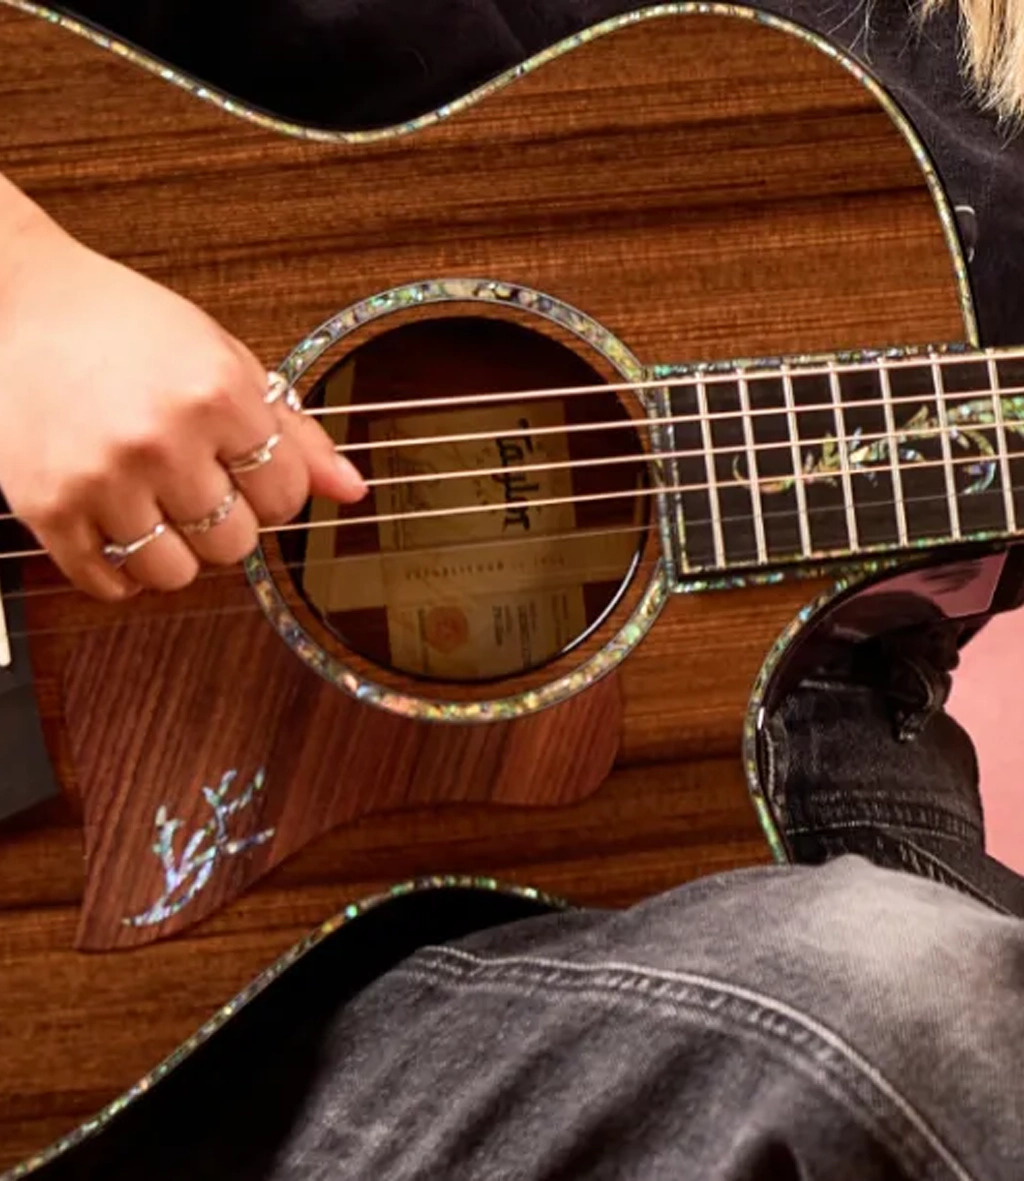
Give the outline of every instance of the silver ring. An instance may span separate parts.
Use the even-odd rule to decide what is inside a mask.
[[[128,543],[122,544],[111,542],[104,545],[102,552],[104,558],[114,569],[119,569],[135,554],[165,533],[168,527],[166,523],[161,521],[145,534]]]
[[[268,385],[268,391],[264,399],[266,405],[272,405],[281,400],[292,412],[301,413],[303,408],[301,398],[296,389],[290,385],[284,375],[277,371],[268,371],[267,375]]]
[[[281,434],[274,434],[255,448],[233,460],[227,461],[224,466],[233,475],[242,474],[256,470],[272,460],[274,450],[281,440]]]
[[[195,535],[204,534],[224,521],[230,514],[238,498],[238,490],[233,487],[212,512],[195,521],[174,524],[177,529],[182,535]]]

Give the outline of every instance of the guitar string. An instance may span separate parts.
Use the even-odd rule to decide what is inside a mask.
[[[697,448],[631,452],[581,459],[523,464],[517,463],[480,468],[466,468],[435,472],[412,472],[398,476],[366,478],[367,487],[372,488],[478,477],[537,473],[633,463],[654,464],[673,459],[703,460],[709,455],[712,459],[734,455],[740,458],[751,451],[758,453],[791,449],[793,440],[787,439],[719,445],[713,443],[710,448]],[[945,433],[939,428],[923,426],[911,429],[898,429],[893,436],[887,431],[858,431],[843,437],[837,434],[795,439],[799,447],[816,447],[839,443],[841,438],[848,452],[855,444],[858,448],[866,443],[887,442],[894,436],[900,443],[914,439],[934,439]],[[996,423],[963,427],[952,425],[945,430],[949,437],[996,430]],[[990,459],[981,454],[975,459],[979,464],[998,463],[998,454],[994,452]],[[786,473],[761,478],[760,484],[771,483],[785,477]],[[877,471],[888,471],[889,462],[887,457],[877,463]],[[909,459],[900,461],[909,467],[923,461]],[[337,446],[334,450],[343,455],[346,447]],[[776,412],[783,418],[787,412],[783,408]],[[1020,456],[1010,455],[1008,459],[1024,458],[1024,452]],[[814,473],[825,478],[828,473]]]
[[[383,561],[396,561],[427,554],[434,558],[441,554],[465,551],[491,550],[502,547],[604,537],[647,534],[653,528],[649,521],[639,525],[608,528],[576,528],[569,532],[533,534],[527,537],[507,537],[490,540],[478,539],[389,551],[362,551],[322,558],[281,561],[275,558],[269,563],[275,573],[337,565],[351,559],[379,557]],[[14,590],[3,593],[3,603],[14,600],[84,593],[70,583],[59,586]],[[231,566],[202,569],[194,581],[200,583],[237,578],[237,563]],[[765,521],[795,520],[798,515],[790,507],[764,510]],[[807,514],[816,516],[845,511],[843,504],[808,506]],[[904,497],[905,505],[920,505],[944,499],[939,493]],[[750,516],[745,514],[726,514],[718,518],[723,525],[750,524]],[[861,506],[861,510],[888,507],[894,502],[878,499]],[[692,527],[711,525],[711,518],[686,518],[686,524]],[[790,560],[806,560],[800,555],[776,555],[774,560],[780,563]],[[49,555],[44,551],[38,550],[28,555],[37,558]],[[271,528],[264,531],[272,534],[275,530]],[[633,494],[631,489],[624,497]]]
[[[532,509],[672,494],[723,492],[732,489],[749,490],[750,486],[739,481],[729,483],[705,482],[659,485],[561,497],[548,497],[522,501],[450,506],[442,508],[391,513],[368,514],[310,522],[304,521],[262,527],[257,531],[261,535],[312,531],[328,528],[339,528],[413,520],[434,519],[507,511],[516,505]],[[784,480],[827,483],[835,480],[837,475],[814,472],[786,473]],[[0,552],[0,561],[47,556],[47,550],[40,548]],[[946,460],[926,460],[909,463],[901,469],[904,475],[924,469],[947,469]],[[877,477],[886,467],[850,471],[851,476]],[[952,459],[952,466],[974,466],[979,462],[973,455]],[[873,500],[871,506],[878,508],[895,506],[896,500]],[[710,519],[691,519],[691,524],[710,524]],[[945,493],[924,499],[946,499]],[[1024,490],[1023,485],[1013,485],[1013,491]]]
[[[364,551],[318,559],[283,561],[272,559],[269,563],[275,572],[334,565],[353,559],[402,560],[424,554],[435,558],[438,554],[468,550],[494,550],[502,547],[573,539],[646,534],[652,530],[651,522],[640,525],[576,529],[566,533],[536,534],[530,537],[500,538],[490,541],[478,539],[390,551]],[[69,583],[61,586],[4,591],[3,601],[83,593]],[[817,560],[822,552],[803,553],[788,551],[770,555],[764,569]],[[202,570],[195,580],[202,582],[237,577],[237,565]],[[764,511],[765,521],[794,523],[798,516],[790,507]],[[845,505],[838,503],[831,505],[808,505],[807,516],[818,518],[845,511]],[[923,505],[946,500],[942,493],[904,497],[906,505]],[[869,547],[854,551],[846,544],[841,551],[826,551],[854,561],[873,552]],[[732,559],[722,568],[709,563],[692,572],[728,573],[742,562]],[[733,514],[720,517],[724,525],[750,525],[750,514]],[[861,512],[891,508],[892,501],[879,498],[857,507]],[[47,551],[22,551],[21,555],[0,554],[0,558],[22,556],[35,558],[48,557]],[[692,528],[711,525],[711,519],[694,517],[686,519],[686,525]],[[622,492],[622,498],[634,496],[638,490]],[[893,553],[906,548],[893,544]],[[941,537],[932,542],[936,547],[943,542]],[[929,529],[928,536],[933,537],[935,532]],[[648,489],[651,494],[660,490]],[[266,529],[271,534],[278,530]]]
[[[701,449],[663,452],[656,454],[638,453],[548,464],[513,465],[509,468],[473,469],[440,473],[418,473],[405,477],[372,479],[367,483],[372,487],[415,481],[478,477],[485,475],[501,475],[516,472],[553,470],[561,468],[584,467],[624,462],[646,464],[677,458],[702,457],[705,452]],[[566,387],[562,389],[512,392],[505,394],[489,394],[455,400],[477,403],[483,398],[489,401],[509,400],[518,396],[553,397],[576,393],[601,393],[615,389],[632,390],[643,388],[660,389],[691,386],[695,388],[698,383],[736,385],[738,378],[753,380],[759,377],[779,380],[779,370],[749,370],[742,374],[703,374],[699,379],[693,376],[677,380],[658,379],[643,383],[623,383],[617,386],[605,384],[591,387]],[[904,403],[922,405],[942,397],[944,401],[951,398],[966,399],[981,397],[1002,398],[1010,394],[1024,392],[1024,387],[1004,386],[1000,389],[968,391],[934,390],[929,393],[879,399],[853,400],[844,404],[847,409],[857,406],[883,406]],[[498,505],[457,507],[442,514],[429,511],[419,514],[391,514],[374,516],[368,515],[313,523],[303,522],[281,527],[262,529],[261,534],[354,524],[373,524],[385,519],[399,520],[406,515],[433,516],[440,515],[453,516],[476,511],[503,511],[509,506]],[[672,485],[641,490],[633,489],[602,495],[601,499],[618,499],[675,492],[725,490],[729,488],[749,489],[749,484],[733,479],[698,485]],[[329,408],[330,413],[362,410],[380,413],[387,409],[418,408],[432,404],[451,405],[452,398],[417,399],[404,403],[376,404],[354,407]],[[699,422],[700,415],[673,417],[637,420],[625,419],[608,425],[617,428],[655,426],[667,421],[682,422]],[[783,413],[783,407],[754,407],[747,411],[720,412],[714,415],[715,420],[725,417],[736,418]],[[831,475],[818,472],[799,472],[760,481],[761,485],[781,479],[791,480],[831,482]],[[68,586],[10,593],[5,598],[46,594],[75,593],[77,588]],[[914,437],[936,437],[938,430],[922,427],[901,429],[897,434],[901,441]],[[887,432],[863,433],[843,442],[862,444],[870,440],[891,440],[891,433]],[[46,551],[39,549],[0,553],[0,560],[46,556]],[[829,374],[830,367],[793,371],[791,367],[785,366],[783,372],[789,370],[794,377]],[[916,358],[902,358],[887,363],[886,368],[923,366],[924,362]],[[809,412],[817,410],[828,414],[835,409],[831,403],[798,405],[795,410]],[[942,357],[944,365],[976,363],[979,354],[963,357]],[[986,462],[984,456],[962,456],[952,461],[954,465],[976,465]],[[912,461],[907,462],[908,468],[947,467],[946,461]],[[799,441],[803,447],[839,441],[834,435]],[[859,507],[863,510],[887,508],[897,501],[873,500]],[[846,372],[875,372],[874,368],[852,365],[831,367]],[[231,577],[231,570],[203,571],[198,578]],[[744,445],[714,448],[716,454],[740,453],[747,449]],[[790,509],[766,511],[765,518],[794,517]],[[874,476],[883,470],[884,464],[876,467],[858,469],[854,474]],[[905,503],[942,500],[940,495],[904,498]],[[768,450],[788,444],[764,442],[755,444],[756,450]],[[813,506],[809,511],[817,513],[836,511],[842,506]],[[645,532],[649,526],[645,525],[629,530],[607,530],[602,533]],[[690,518],[688,522],[693,528],[709,524],[707,520]],[[993,422],[974,426],[968,425],[967,429],[981,430],[999,425]],[[742,521],[749,524],[749,518],[744,515],[723,518],[727,522]],[[435,439],[422,442],[452,442],[452,436],[441,436]],[[573,502],[578,497],[552,499],[551,503]],[[382,449],[395,446],[395,440],[378,443]],[[12,520],[12,514],[0,514],[0,520]],[[493,439],[493,432],[481,432],[483,438]],[[1002,353],[1002,359],[1024,354]],[[550,433],[564,432],[566,427],[552,429]],[[599,424],[579,424],[584,428],[603,425]],[[479,542],[466,543],[469,547],[479,546]],[[407,445],[420,440],[403,440]],[[512,544],[523,539],[507,539]],[[308,567],[313,563],[293,563]],[[416,551],[401,551],[406,556]],[[315,411],[305,410],[307,414],[316,415]],[[954,426],[951,431],[954,436],[958,429]],[[338,559],[325,559],[332,564]],[[437,552],[436,546],[427,552]],[[990,350],[983,355],[992,355]],[[544,534],[536,539],[543,540]]]
[[[391,560],[398,561],[423,555],[433,558],[437,555],[467,551],[491,550],[509,545],[517,546],[598,538],[631,534],[644,535],[651,531],[650,521],[638,525],[601,528],[590,527],[576,528],[566,532],[538,533],[516,538],[474,539],[392,550],[355,551],[328,557],[287,561],[269,558],[268,565],[274,572],[297,571],[334,566],[349,561],[380,559],[384,562]],[[78,588],[68,583],[61,586],[14,590],[2,594],[3,603],[13,600],[69,594],[83,594]],[[220,579],[235,579],[239,573],[239,563],[228,566],[202,568],[194,581],[198,583],[208,583]]]
[[[577,434],[610,430],[650,428],[660,426],[698,424],[702,421],[701,414],[668,414],[634,419],[627,417],[561,425],[532,427],[522,432],[530,437]],[[492,429],[434,435],[402,437],[393,439],[341,444],[336,449],[346,454],[393,448],[494,440],[496,432]],[[945,402],[957,398],[967,401],[992,401],[997,395],[1001,397],[1024,393],[1024,386],[1006,386],[998,390],[947,391],[941,398]],[[784,406],[758,407],[745,410],[711,411],[712,422],[737,418],[742,421],[787,413]],[[920,407],[932,401],[938,402],[940,395],[924,392],[890,399],[888,405],[912,404]],[[834,414],[836,404],[831,400],[823,403],[796,404],[796,414],[813,412]],[[843,410],[863,408],[885,409],[887,402],[883,399],[852,400],[843,404]],[[1012,429],[1013,420],[1009,420],[1007,428]],[[956,431],[958,425],[954,424],[948,429]]]
[[[964,354],[923,354],[913,357],[886,358],[878,361],[802,365],[798,362],[788,363],[780,359],[779,363],[721,372],[716,370],[683,376],[572,386],[403,399],[380,403],[361,403],[338,406],[311,408],[306,412],[315,417],[377,413],[459,406],[473,407],[513,400],[530,401],[591,395],[609,392],[639,392],[681,389],[701,383],[712,386],[733,384],[741,379],[749,381],[781,380],[786,373],[794,380],[806,377],[826,377],[833,371],[840,375],[848,374],[877,375],[884,370],[912,369],[916,366],[929,371],[934,363],[942,367],[1024,360],[1024,348],[1008,350],[991,349]]]
[[[573,460],[409,474],[392,477],[372,477],[365,480],[369,488],[458,479],[554,471],[627,463],[648,464],[673,459],[703,459],[707,453],[704,448],[649,452],[626,452],[614,455]],[[900,427],[893,436],[887,431],[860,432],[841,437],[837,434],[797,439],[801,448],[843,443],[846,449],[855,444],[917,438],[935,438],[944,434],[943,427]],[[699,417],[670,416],[656,419],[623,420],[534,429],[529,434],[561,434],[594,429],[646,428],[664,423],[699,422]],[[481,439],[494,440],[494,431],[429,438],[389,440],[373,443],[335,446],[340,455],[356,450],[386,450],[401,446]],[[790,448],[792,441],[788,437],[784,440],[712,446],[713,457]],[[947,426],[944,433],[950,437],[998,429],[996,422]],[[713,422],[725,417],[743,417],[756,414],[786,416],[785,406],[712,416]],[[812,407],[797,407],[797,411],[814,409],[834,414],[834,403]],[[985,463],[985,457],[954,458],[953,465],[964,461]],[[1023,387],[1004,387],[1001,394],[1024,393]],[[761,484],[793,477],[791,472],[763,480]],[[906,465],[917,467],[927,466],[927,461],[909,460]],[[0,522],[18,519],[11,513],[0,513]],[[704,485],[705,489],[724,486],[721,481]],[[344,517],[321,525],[346,523]],[[920,405],[921,397],[904,399]],[[823,473],[811,473],[817,478],[830,478]],[[888,466],[887,460],[877,466],[879,471]],[[1004,425],[1004,430],[1014,430],[1013,425]],[[844,408],[866,403],[848,403]],[[966,393],[961,395],[968,398],[979,396]],[[367,517],[368,522],[383,518]],[[998,456],[994,455],[991,462],[998,462]],[[696,485],[683,490],[696,490]]]
[[[742,443],[712,446],[709,452],[705,448],[676,449],[653,452],[639,451],[580,459],[548,462],[409,473],[391,477],[372,477],[365,480],[369,489],[420,483],[429,483],[494,476],[543,473],[627,464],[650,465],[677,459],[704,459],[709,453],[713,458],[745,455],[748,451],[763,452],[791,449],[792,440],[754,442],[751,446]],[[889,440],[889,432],[861,432],[849,438],[848,443],[858,445]],[[933,438],[940,433],[936,428],[921,427],[898,432],[900,442],[915,438]],[[838,442],[838,436],[827,435],[796,440],[800,447],[814,447]],[[861,473],[886,472],[889,467],[888,458],[870,467],[857,469]],[[998,456],[987,457],[980,455],[976,457],[957,456],[954,463],[973,458],[975,463],[998,462]],[[788,478],[787,472],[761,478],[761,486]],[[730,486],[724,476],[713,483],[709,481],[706,488]],[[16,514],[0,512],[0,522],[16,520]],[[825,472],[807,473],[823,480],[830,479],[832,474]],[[923,466],[925,461],[903,460],[906,467]],[[987,424],[972,430],[994,429],[993,424]],[[344,521],[339,519],[322,523],[327,525]],[[344,448],[339,446],[335,450],[343,454]],[[956,435],[957,429],[951,427],[951,434]]]
[[[478,540],[405,550],[364,552],[308,561],[281,562],[274,559],[268,560],[268,568],[275,574],[291,570],[333,565],[355,558],[400,561],[425,553],[434,557],[437,553],[484,548],[492,550],[507,545],[519,546],[525,543],[548,543],[571,539],[654,534],[654,527],[649,523],[600,529],[579,529],[559,534],[538,534],[528,538],[506,538],[488,542]],[[760,564],[751,559],[732,559],[724,569],[709,564],[683,573],[692,577],[723,576],[738,573],[754,574],[819,562],[831,564],[856,563],[858,557],[878,556],[879,548],[852,553],[846,545],[834,550],[823,549],[809,555],[791,552],[769,556],[768,562]],[[238,607],[146,611],[142,618],[149,620],[214,617],[261,610],[260,605],[250,597],[250,601]],[[116,620],[74,627],[36,628],[8,631],[8,639],[48,635],[77,634],[119,626],[126,621]],[[62,595],[86,596],[77,587],[66,585],[4,591],[2,601],[38,599]],[[201,571],[196,580],[208,582],[235,580],[239,591],[252,595],[240,577],[238,565]],[[945,500],[944,493],[904,498],[906,504],[922,504]],[[845,512],[843,505],[808,506],[808,515]],[[791,509],[765,511],[765,518],[796,518]],[[741,523],[750,525],[749,515],[733,515],[721,517],[723,524]],[[890,551],[883,546],[882,551],[897,555],[902,551],[894,542]],[[878,501],[863,507],[888,507],[892,502]],[[687,521],[690,526],[711,524],[708,519]],[[108,610],[124,609],[125,602],[109,604]],[[34,557],[48,556],[44,550],[33,552]],[[169,596],[153,591],[150,595],[165,598]],[[970,542],[973,535],[967,534],[963,540]],[[940,539],[932,544],[939,548]]]
[[[9,640],[47,635],[81,634],[108,629],[143,620],[201,619],[262,611],[236,566],[203,571],[196,580],[220,581],[235,580],[239,592],[246,594],[247,602],[236,607],[157,610],[149,610],[131,620],[117,619],[77,626],[46,627],[11,630],[6,633]],[[768,563],[760,566],[751,559],[744,561],[734,560],[726,570],[709,566],[683,572],[691,577],[714,576],[728,577],[737,573],[751,575],[816,563],[841,565],[845,562],[856,564],[858,556],[842,548],[837,550],[823,550],[809,557],[791,553],[770,558]],[[442,549],[476,548],[482,544],[490,549],[502,545],[519,545],[525,541],[548,542],[571,538],[653,534],[652,525],[646,524],[605,529],[577,530],[565,534],[539,535],[529,539],[505,539],[490,543],[477,541],[451,544]],[[389,559],[400,561],[420,553],[436,554],[437,548],[416,549],[347,555],[308,562],[280,562],[270,559],[267,566],[274,574],[289,570],[332,565],[354,557]],[[15,600],[38,599],[61,595],[87,596],[76,587],[67,584],[57,587],[45,587],[3,592],[2,599],[5,604]],[[842,505],[809,507],[808,513],[843,512]],[[133,601],[129,600],[98,606],[112,612],[122,610]],[[939,495],[908,498],[910,502],[925,502],[945,499]],[[151,590],[149,601],[170,598],[168,594]],[[750,522],[746,516],[723,517],[723,522]],[[765,512],[765,517],[790,515],[783,511]],[[894,543],[891,553],[897,555],[900,551]],[[878,550],[861,556],[878,556]]]

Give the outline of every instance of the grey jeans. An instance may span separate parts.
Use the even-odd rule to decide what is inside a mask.
[[[771,804],[804,865],[741,871],[691,883],[623,912],[567,911],[481,889],[441,889],[402,895],[335,933],[292,967],[198,1052],[97,1135],[45,1168],[37,1181],[681,1181],[1024,1179],[1024,948],[1020,880],[985,856],[973,752],[964,733],[940,710],[954,648],[916,644],[904,650],[926,709],[910,743],[899,736],[914,700],[888,673],[900,660],[833,670],[788,697],[773,725]]]
[[[402,896],[380,909],[377,925],[344,927],[280,979],[226,1029],[96,1136],[43,1169],[38,1181],[651,1181],[867,1181],[1024,1178],[1024,928],[1019,920],[940,884],[844,855],[820,867],[765,868],[706,878],[622,912],[567,911],[503,922],[525,907],[466,889]],[[479,922],[499,924],[460,939],[446,937]]]
[[[698,882],[623,913],[572,913],[518,922],[449,946],[424,947],[339,1011],[323,1042],[323,1062],[305,1109],[280,1148],[271,1176],[277,1181],[446,1179],[452,1181],[599,1179],[781,1181],[791,1178],[1008,1178],[1024,1178],[1024,926],[942,886],[847,856],[821,867],[744,871]]]

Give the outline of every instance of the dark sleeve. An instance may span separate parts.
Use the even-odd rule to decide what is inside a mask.
[[[540,5],[519,5],[519,19],[508,21],[499,0],[250,0],[80,0],[67,7],[183,69],[249,102],[295,120],[350,129],[395,123],[434,108],[523,59],[563,22],[540,15]],[[560,6],[553,0],[549,6],[556,14]]]
[[[614,14],[644,6],[645,0],[75,0],[67,7],[198,77],[256,106],[305,123],[349,129],[392,125],[432,110],[551,44]],[[873,70],[905,109],[935,160],[952,204],[966,206],[974,237],[971,275],[985,344],[1020,344],[1024,339],[1024,136],[1014,136],[973,104],[958,69],[958,30],[953,6],[919,32],[902,0],[868,7],[859,0],[762,0],[762,6],[814,29],[851,51]]]

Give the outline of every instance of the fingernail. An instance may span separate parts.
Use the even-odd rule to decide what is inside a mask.
[[[354,500],[362,498],[367,493],[367,486],[365,480],[352,463],[339,455],[336,459],[337,468],[342,477],[345,487],[345,495]]]

